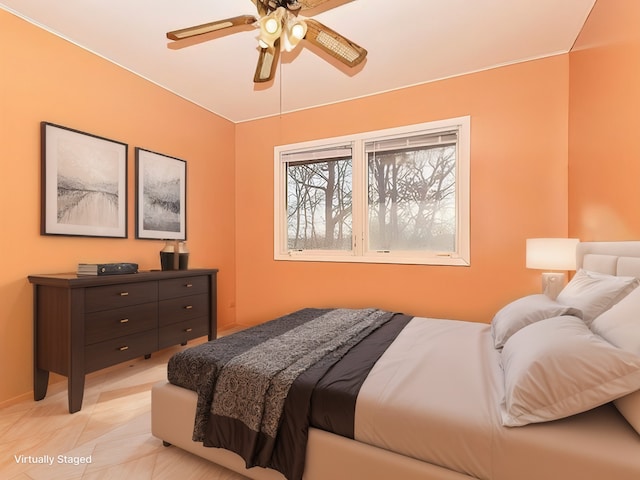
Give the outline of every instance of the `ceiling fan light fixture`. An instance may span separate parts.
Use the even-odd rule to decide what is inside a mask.
[[[267,18],[265,22],[264,23],[264,29],[268,34],[273,35],[277,33],[280,27],[278,21],[274,18]]]
[[[293,50],[298,44],[301,40],[305,38],[307,30],[307,26],[305,22],[301,20],[293,18],[289,22],[286,27],[284,34],[284,40],[283,45],[286,51],[289,52]]]
[[[290,29],[290,37],[299,41],[305,37],[307,28],[306,23],[303,21],[297,21]]]
[[[259,41],[261,48],[273,48],[276,40],[281,37],[283,26],[283,21],[286,11],[284,7],[279,7],[274,11],[267,15],[266,15],[259,20],[259,26],[260,30],[259,37]]]

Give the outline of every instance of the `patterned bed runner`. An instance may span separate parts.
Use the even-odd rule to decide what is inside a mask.
[[[172,358],[169,364],[169,381],[198,391],[199,397],[194,434],[194,440],[203,442],[205,446],[220,447],[236,452],[244,458],[247,467],[258,466],[273,468],[281,472],[290,480],[299,480],[303,473],[306,441],[287,441],[287,433],[281,431],[283,409],[292,384],[303,374],[307,385],[313,385],[356,344],[390,320],[395,314],[377,309],[306,309],[259,326],[182,352],[175,357],[191,356],[187,362]],[[306,390],[295,402],[295,408],[302,409],[294,416],[302,419],[308,418],[310,391]],[[304,426],[283,422],[295,431],[308,429],[308,421]]]

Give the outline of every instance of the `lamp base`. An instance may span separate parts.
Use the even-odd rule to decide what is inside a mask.
[[[563,288],[565,284],[566,274],[561,272],[546,272],[542,274],[542,292],[550,298],[555,300]]]

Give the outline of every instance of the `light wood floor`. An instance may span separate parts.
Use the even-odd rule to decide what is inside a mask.
[[[66,380],[50,386],[46,397],[40,401],[26,400],[0,409],[0,478],[14,480],[100,480],[111,479],[144,480],[148,479],[187,480],[244,480],[244,477],[174,447],[163,447],[161,441],[150,434],[150,391],[152,384],[166,379],[166,364],[170,356],[184,347],[175,347],[153,354],[149,360],[138,359],[87,375],[82,410],[73,414],[68,414]],[[28,463],[52,459],[53,465]],[[79,463],[90,458],[90,463]]]

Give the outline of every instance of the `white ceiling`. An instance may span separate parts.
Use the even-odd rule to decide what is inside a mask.
[[[0,0],[0,7],[21,17],[113,62],[233,122],[239,122],[369,95],[499,66],[569,52],[596,0],[332,0],[325,5],[333,7],[312,13],[314,18],[368,50],[368,59],[352,71],[304,45],[284,56],[274,82],[256,86],[252,81],[258,55],[256,30],[248,27],[230,35],[210,34],[182,42],[189,45],[179,49],[164,37],[168,31],[243,14],[257,14],[252,0],[76,0],[54,1],[30,0]]]

